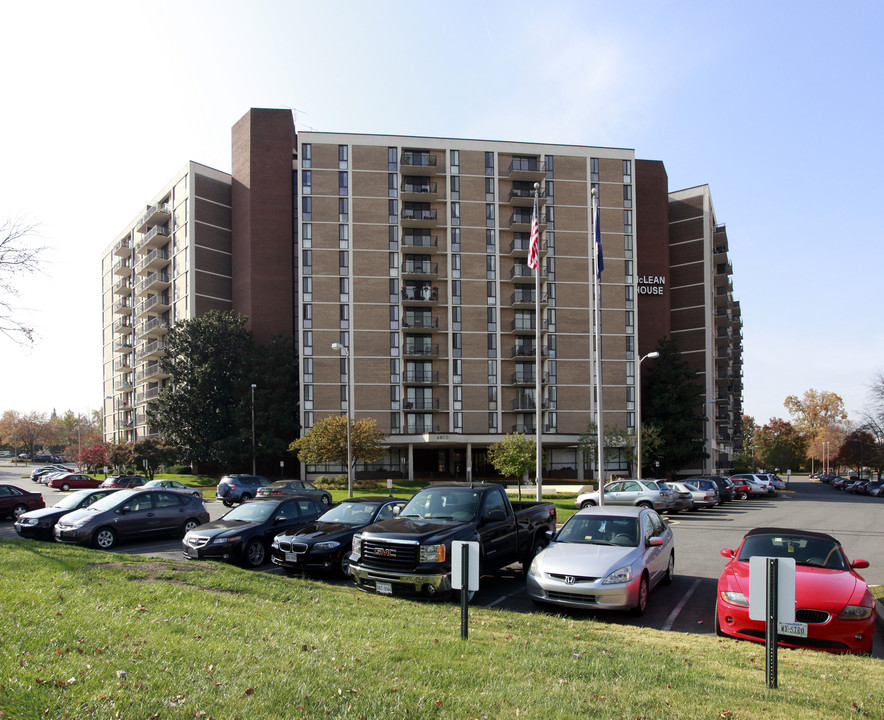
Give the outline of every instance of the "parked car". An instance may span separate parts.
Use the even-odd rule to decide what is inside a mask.
[[[30,474],[30,479],[36,482],[40,482],[40,479],[45,475],[49,473],[62,472],[75,472],[74,468],[61,465],[46,465],[33,469]]]
[[[796,622],[807,624],[807,638],[778,635],[778,644],[787,647],[800,647],[836,652],[871,653],[875,633],[876,603],[864,580],[855,570],[868,567],[868,561],[858,559],[850,563],[839,541],[827,534],[796,529],[770,528],[757,528],[746,534],[738,550],[724,549],[720,552],[728,561],[719,580],[715,613],[715,627],[718,634],[765,643],[765,621],[749,618],[750,585],[748,560],[754,556],[794,558],[796,565],[795,580]]]
[[[776,491],[769,477],[764,475],[752,473],[742,473],[730,477],[731,481],[738,479],[745,480],[748,486],[749,492],[749,497],[772,495],[776,495]]]
[[[666,481],[659,483],[661,487],[669,490],[672,494],[672,500],[669,508],[666,512],[674,514],[684,510],[693,510],[693,497],[691,491],[689,490],[680,483]]]
[[[21,489],[16,486],[7,484],[0,484],[0,517],[11,517],[15,520],[26,512],[39,509],[46,506],[41,493],[29,492]]]
[[[109,477],[101,483],[100,487],[107,488],[114,488],[131,489],[143,486],[149,480],[145,477],[140,475],[121,475]]]
[[[690,494],[692,501],[692,510],[696,511],[701,508],[710,508],[720,504],[720,500],[717,487],[711,480],[700,480],[697,482],[704,483],[704,488],[689,482],[669,482],[666,484],[676,488],[682,492],[686,492]]]
[[[331,507],[332,499],[331,493],[327,490],[322,490],[305,480],[278,480],[258,489],[258,494],[254,497],[281,497],[295,495],[304,495],[308,497],[314,497],[327,507]]]
[[[396,517],[407,502],[404,498],[356,497],[346,499],[325,512],[312,523],[295,531],[277,534],[271,544],[271,561],[290,574],[311,570],[332,571],[344,576],[349,575],[349,559],[353,535],[368,525]]]
[[[156,536],[178,537],[209,520],[209,514],[202,500],[179,492],[157,489],[122,489],[99,500],[88,507],[74,511],[62,517],[55,525],[54,536],[59,542],[89,545],[108,550],[124,539],[140,539]]]
[[[299,528],[313,521],[325,511],[325,507],[314,497],[289,496],[284,498],[257,498],[246,501],[219,519],[187,533],[182,541],[182,550],[185,558],[227,560],[243,564],[247,567],[259,567],[267,560],[270,543],[277,534]]]
[[[87,507],[111,493],[118,492],[118,489],[105,489],[99,488],[78,490],[64,497],[52,507],[35,510],[24,513],[14,522],[14,527],[19,536],[25,538],[49,540],[54,540],[54,526],[61,517],[73,511]]]
[[[433,483],[416,493],[397,517],[372,524],[353,536],[350,571],[359,589],[389,595],[435,598],[447,596],[452,592],[451,573],[451,549],[453,541],[475,541],[479,543],[482,572],[490,573],[518,561],[526,571],[533,557],[548,541],[547,531],[554,531],[556,526],[556,508],[554,503],[543,501],[511,501],[500,484]]]
[[[93,489],[99,487],[102,483],[102,481],[85,474],[75,473],[63,473],[55,475],[47,482],[47,486],[65,492],[71,489]]]
[[[750,486],[747,480],[737,477],[733,477],[728,479],[730,481],[735,494],[735,498],[740,499],[746,499],[751,496]]]
[[[257,496],[258,489],[269,485],[270,481],[266,477],[255,475],[236,474],[222,477],[216,488],[216,498],[220,499],[225,506],[229,507],[238,502],[244,502]]]
[[[735,494],[734,486],[730,479],[722,476],[712,476],[693,476],[685,478],[683,482],[694,485],[701,489],[705,489],[714,487],[718,491],[719,497],[718,505],[735,500]]]
[[[149,481],[144,484],[143,488],[160,488],[180,492],[184,492],[202,500],[202,491],[197,488],[188,486],[176,480],[166,479],[155,479]]]
[[[868,495],[876,497],[884,497],[884,481],[876,481],[871,484],[868,490]]]
[[[673,499],[671,491],[662,487],[657,481],[647,480],[626,479],[612,482],[604,486],[603,505],[630,505],[651,508],[660,512],[671,508]],[[599,505],[599,495],[598,491],[579,494],[574,504],[579,509]]]
[[[643,507],[606,507],[586,507],[568,520],[560,531],[552,536],[552,542],[533,559],[527,574],[527,592],[533,601],[577,608],[629,610],[638,615],[645,613],[650,591],[659,583],[670,584],[674,578],[675,551],[672,531],[654,510]]]

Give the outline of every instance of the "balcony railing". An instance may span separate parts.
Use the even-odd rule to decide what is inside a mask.
[[[511,385],[536,385],[536,373],[531,373],[515,372],[511,377]]]
[[[172,212],[171,206],[167,203],[162,203],[150,206],[149,207],[139,222],[137,228],[139,232],[145,232],[146,228],[151,226],[165,223],[170,219]]]
[[[411,248],[432,249],[438,247],[438,237],[434,235],[418,235],[406,233],[402,238],[402,244],[403,248]]]
[[[407,258],[402,267],[402,272],[403,276],[408,275],[415,275],[434,276],[438,275],[438,263],[426,261],[409,261]]]
[[[167,265],[170,257],[168,250],[164,249],[157,249],[152,251],[140,261],[137,266],[137,270],[138,274],[144,274],[149,271]]]
[[[161,289],[170,285],[170,273],[164,269],[156,272],[151,273],[137,284],[136,291],[137,295],[144,295],[149,289]]]
[[[439,371],[407,371],[405,381],[408,384],[437,384],[439,381]]]
[[[438,288],[427,285],[406,285],[401,291],[402,299],[406,301],[433,302],[438,301]]]
[[[439,355],[439,344],[426,343],[416,344],[406,343],[404,350],[404,355],[410,357],[419,356],[426,357]]]
[[[434,329],[438,329],[439,321],[437,317],[426,315],[428,316],[410,316],[406,315],[402,323],[403,329],[416,329],[421,330]]]
[[[427,411],[438,410],[440,406],[440,402],[438,398],[413,398],[413,399],[405,401],[403,405],[405,411]]]
[[[113,249],[113,254],[117,256],[130,256],[132,247],[130,237],[127,236],[117,241]]]

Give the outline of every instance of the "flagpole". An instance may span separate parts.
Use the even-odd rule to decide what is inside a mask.
[[[591,192],[592,198],[592,240],[595,275],[595,330],[596,360],[595,364],[597,431],[598,440],[597,451],[599,506],[604,506],[604,500],[603,491],[605,482],[604,473],[604,431],[602,406],[602,381],[601,284],[600,278],[602,266],[600,254],[599,201],[597,188],[593,188]]]
[[[538,207],[540,183],[534,182],[534,217],[532,223],[532,233],[531,242],[536,244],[535,293],[535,423],[536,445],[536,501],[542,501],[542,366],[541,327],[540,278],[541,274]]]

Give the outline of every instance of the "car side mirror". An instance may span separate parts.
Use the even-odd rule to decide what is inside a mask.
[[[555,539],[556,538],[558,533],[555,531],[550,530],[546,530],[545,532],[545,536],[551,541]]]
[[[131,512],[131,507],[128,505],[123,505],[119,510],[120,514],[125,514]]]
[[[401,506],[394,506],[393,509],[393,516],[396,517],[400,514],[401,510]]]
[[[734,550],[730,549],[721,549],[720,554],[724,557],[731,559],[735,556],[735,554]]]
[[[498,522],[503,520],[506,518],[506,514],[504,510],[500,508],[493,508],[485,513],[483,520],[486,522]]]
[[[287,519],[283,516],[278,516],[273,519],[273,524],[276,525],[281,523],[285,521]]]
[[[658,536],[649,538],[647,543],[648,547],[659,547],[664,545],[664,539]]]
[[[862,559],[855,559],[851,564],[852,569],[864,569],[869,567],[869,561]]]

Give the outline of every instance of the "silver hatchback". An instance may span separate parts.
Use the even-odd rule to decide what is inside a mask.
[[[624,479],[614,481],[604,486],[603,504],[608,505],[620,505],[645,507],[660,511],[671,510],[674,501],[672,492],[661,483],[653,480]],[[595,491],[578,495],[575,504],[578,509],[599,505],[599,491]]]

